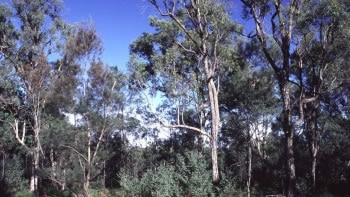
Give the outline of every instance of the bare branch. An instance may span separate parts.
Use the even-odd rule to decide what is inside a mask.
[[[71,149],[72,150],[85,160],[87,163],[88,161],[88,159],[81,153],[76,149],[73,147],[66,145],[60,145],[60,146]]]
[[[64,181],[55,179],[55,178],[51,176],[47,176],[49,177],[45,177],[47,178],[53,182],[59,185],[61,188],[66,187],[67,189],[67,187]]]
[[[150,3],[155,6],[155,7],[158,11],[161,16],[165,16],[171,18],[180,28],[192,42],[194,42],[198,49],[202,53],[201,49],[200,48],[198,43],[194,37],[189,33],[184,24],[181,23],[181,22],[176,16],[174,12],[175,12],[175,2],[173,2],[171,8],[169,8],[169,6],[164,0],[163,3],[165,7],[166,11],[166,12],[161,9],[156,0],[149,0]]]
[[[150,113],[155,116],[158,122],[162,125],[167,128],[181,128],[188,129],[192,131],[196,132],[208,137],[210,140],[211,138],[212,137],[208,134],[204,132],[200,129],[199,128],[186,125],[182,124],[178,124],[174,125],[165,123],[164,121],[160,119],[156,113],[151,109],[151,103],[148,97],[145,93],[143,93],[146,99],[148,106],[149,110],[150,108]]]
[[[300,102],[304,104],[312,102],[318,99],[318,96],[314,96],[314,97],[309,98],[305,98]]]
[[[277,33],[275,21],[275,19],[278,15],[279,9],[278,5],[275,2],[275,7],[276,11],[275,12],[272,16],[271,18],[272,30],[273,37],[275,41],[279,46],[280,47],[282,47],[282,43],[281,42],[278,38]]]
[[[274,60],[269,52],[267,48],[266,37],[266,33],[265,33],[263,25],[259,18],[258,13],[257,15],[256,7],[252,4],[250,4],[242,0],[243,3],[248,7],[249,7],[252,13],[256,26],[256,30],[257,34],[256,35],[258,36],[259,40],[262,45],[263,52],[267,59],[270,64],[275,72],[276,73],[278,73],[280,70],[276,64]]]
[[[93,155],[91,159],[91,163],[93,163],[95,159],[101,143],[102,141],[103,135],[104,137],[105,129],[105,124],[104,124],[102,129],[101,132],[100,137],[99,135],[98,141],[96,146],[96,150],[95,148]]]
[[[25,143],[24,140],[25,139],[26,125],[25,120],[23,123],[23,127],[21,139],[19,136],[19,129],[18,125],[19,123],[17,119],[15,119],[14,122],[14,124],[10,123],[10,124],[12,128],[14,133],[15,133],[15,137],[20,144],[26,148],[28,148]]]
[[[304,107],[303,109],[304,104],[306,104],[317,100],[318,99],[318,95],[310,98],[304,98],[300,100],[299,105],[299,117],[294,124],[294,126],[297,126],[301,124],[304,119]],[[300,95],[303,96],[303,95],[304,94]]]
[[[184,46],[179,42],[176,42],[177,45],[186,52],[194,54],[196,54],[196,52],[194,50],[190,49],[189,49]]]
[[[208,134],[199,129],[199,128],[186,125],[179,124],[177,125],[166,124],[166,123],[159,119],[158,120],[164,127],[169,128],[181,128],[188,129],[192,131],[196,132],[209,138],[210,140],[211,138],[212,137]]]

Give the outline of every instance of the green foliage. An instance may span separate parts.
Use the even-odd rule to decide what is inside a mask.
[[[226,1],[173,1],[149,0],[153,4],[159,3],[159,9],[169,13],[169,17],[150,17],[150,24],[155,30],[151,33],[144,33],[130,45],[129,77],[115,67],[106,66],[100,58],[102,44],[96,33],[95,25],[89,21],[74,25],[68,24],[61,19],[62,4],[59,0],[14,0],[10,3],[0,3],[0,196],[13,192],[19,197],[34,196],[27,189],[33,165],[29,153],[35,148],[40,148],[39,169],[35,169],[39,177],[39,187],[49,197],[68,197],[74,193],[81,194],[87,171],[90,172],[91,197],[110,196],[190,196],[197,197],[218,195],[223,197],[247,195],[248,164],[248,145],[252,145],[252,173],[251,186],[252,196],[284,193],[286,184],[286,157],[284,147],[283,120],[281,114],[275,113],[281,108],[276,80],[280,74],[290,86],[292,106],[289,111],[294,122],[302,108],[305,119],[295,128],[294,142],[297,196],[346,196],[349,192],[350,172],[349,163],[350,157],[349,111],[350,101],[349,78],[350,3],[345,0],[296,1],[298,12],[294,13],[293,32],[290,40],[281,37],[287,25],[292,5],[283,1],[279,9],[284,13],[273,15],[276,8],[269,0],[241,0],[245,5],[245,17],[253,13],[247,7],[254,5],[262,26],[276,29],[266,30],[264,38],[257,36],[250,40],[236,33],[243,33],[242,27],[233,21]],[[160,140],[160,129],[147,127],[156,117],[142,107],[144,120],[136,116],[130,117],[124,112],[136,107],[149,105],[139,92],[145,90],[154,96],[161,95],[162,103],[157,109],[165,122],[182,124],[199,128],[210,135],[211,123],[208,84],[212,80],[217,86],[222,126],[219,130],[218,150],[221,180],[213,186],[208,156],[208,147],[200,142],[198,134],[185,129],[173,129],[170,139]],[[311,148],[318,146],[316,177],[316,189],[311,186]],[[128,142],[128,134],[140,140],[147,135],[156,141],[145,147],[138,147]],[[264,52],[270,54],[280,72],[274,73],[268,67]],[[75,113],[82,118],[74,125],[69,123],[67,117]],[[290,64],[289,69],[283,71],[282,60]],[[18,120],[19,131],[17,139],[13,134]],[[204,59],[209,61],[210,72],[206,72]],[[193,151],[199,147],[205,150],[200,155]],[[266,52],[261,47],[261,38],[266,42]],[[23,133],[24,145],[20,147],[18,142]],[[61,193],[61,185],[64,181],[66,190]],[[87,63],[91,63],[87,69],[82,66]],[[127,94],[134,96],[127,101]],[[285,45],[280,44],[284,41],[291,41]],[[315,101],[306,101],[314,96]],[[272,21],[277,24],[265,24]],[[126,92],[126,83],[130,88]]]
[[[22,190],[24,191],[19,191],[14,194],[14,197],[35,197],[36,196],[35,193],[27,191],[28,190]]]
[[[211,175],[208,164],[203,157],[201,157],[196,153],[188,151],[183,155],[177,155],[173,165],[168,164],[166,165],[160,164],[160,166],[153,170],[148,170],[142,174],[140,178],[131,175],[124,169],[119,175],[121,185],[124,190],[125,191],[132,196],[184,196],[189,195],[197,197],[206,196],[213,196],[213,186],[211,182]]]
[[[47,192],[47,196],[50,197],[68,197],[72,196],[71,192],[67,190],[63,191],[51,191]]]
[[[242,191],[239,190],[235,184],[235,177],[229,177],[231,176],[224,174],[226,173],[222,173],[222,178],[221,176],[220,184],[219,197],[223,197],[240,196],[244,196],[247,194]]]
[[[143,176],[140,181],[141,182],[142,194],[146,196],[151,196],[158,197],[165,196],[163,197],[179,196],[178,191],[177,182],[175,178],[175,173],[173,167],[169,166],[164,166],[162,165],[157,168],[155,173],[150,170],[147,171]]]
[[[159,166],[154,173],[150,169],[144,173],[140,179],[135,178],[131,178],[127,175],[123,174],[123,171],[120,175],[120,181],[121,185],[127,193],[133,196],[152,196],[159,197],[163,196],[168,197],[175,196],[179,196],[178,185],[175,176],[174,168],[170,166]]]
[[[213,196],[213,186],[211,180],[211,174],[209,169],[208,171],[208,164],[206,160],[202,157],[196,153],[192,151],[188,151],[184,153],[184,156],[178,154],[175,161],[175,165],[177,174],[177,179],[179,180],[179,184],[182,188],[182,196],[189,194],[196,197],[205,196]]]
[[[2,164],[0,167],[1,171],[3,171],[5,172],[5,176],[3,178],[5,183],[7,187],[15,189],[16,191],[21,190],[25,190],[28,185],[28,183],[24,176],[23,160],[19,157],[13,156],[15,157],[2,161],[5,163],[4,168],[3,170],[2,166],[3,168]]]

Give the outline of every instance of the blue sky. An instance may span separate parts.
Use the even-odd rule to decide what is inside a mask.
[[[107,0],[103,1],[99,0],[63,0],[64,5],[63,16],[69,23],[80,22],[91,18],[95,24],[97,32],[103,42],[104,48],[104,52],[102,58],[102,60],[110,66],[114,66],[117,65],[119,69],[126,71],[126,67],[129,57],[129,45],[140,36],[141,36],[143,32],[152,32],[153,30],[149,25],[149,15],[158,15],[156,9],[146,0]],[[237,0],[233,0],[233,15],[235,18],[240,17],[242,4]],[[240,20],[239,23],[247,23],[247,21]]]
[[[126,71],[126,64],[129,58],[129,44],[144,32],[149,32],[153,31],[148,22],[149,15],[155,15],[156,13],[154,8],[145,0],[122,0],[118,1],[114,0],[107,0],[103,1],[99,0],[64,0],[64,10],[62,14],[64,19],[70,23],[75,23],[87,20],[92,19],[95,25],[98,34],[103,41],[104,51],[101,59],[106,63],[111,66],[117,65],[121,70]]]

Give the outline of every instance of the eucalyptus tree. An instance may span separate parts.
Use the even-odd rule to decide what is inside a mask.
[[[7,110],[12,119],[8,122],[11,126],[16,140],[32,154],[32,160],[30,184],[30,191],[38,191],[38,171],[40,167],[40,155],[44,153],[40,140],[40,135],[43,125],[43,114],[47,105],[46,101],[53,102],[53,93],[50,92],[54,86],[60,84],[65,87],[62,83],[61,77],[73,79],[72,87],[74,88],[74,75],[78,74],[80,66],[76,66],[78,60],[93,51],[95,44],[93,37],[86,36],[84,29],[78,29],[68,26],[62,19],[60,15],[62,6],[59,1],[51,0],[37,0],[33,1],[23,0],[13,0],[11,6],[7,12],[2,12],[6,17],[1,17],[1,44],[2,66],[6,66],[10,68],[9,79],[14,85],[15,95],[15,99],[8,97],[2,97],[1,102],[2,106]],[[56,106],[57,111],[64,106]],[[72,97],[66,99],[70,101]],[[51,62],[56,59],[57,61]]]
[[[77,97],[80,99],[75,107],[75,113],[80,114],[81,118],[75,125],[76,132],[74,138],[74,144],[63,145],[74,152],[78,159],[83,180],[83,187],[85,194],[89,196],[89,192],[90,182],[100,177],[105,178],[105,162],[109,159],[110,151],[116,151],[114,150],[107,150],[107,143],[111,141],[111,137],[116,136],[116,132],[118,127],[117,123],[123,124],[123,120],[121,116],[125,100],[123,90],[126,78],[116,67],[108,67],[100,61],[93,60],[88,71],[86,80],[82,80]]]
[[[28,148],[31,152],[33,156],[32,163],[32,173],[30,183],[30,191],[36,191],[38,187],[38,177],[36,174],[39,167],[39,157],[41,149],[39,134],[41,127],[41,114],[44,104],[45,93],[48,89],[48,83],[50,76],[50,66],[47,59],[53,49],[55,51],[55,46],[50,43],[55,42],[56,31],[60,20],[59,14],[60,6],[58,2],[52,1],[12,1],[13,12],[13,17],[17,18],[19,29],[13,29],[14,37],[6,37],[6,33],[2,38],[3,48],[13,50],[3,51],[3,55],[7,64],[11,65],[14,69],[16,86],[17,91],[20,92],[21,106],[17,106],[17,110],[12,112],[14,116],[14,120],[11,124],[17,140],[20,144]],[[32,133],[31,137],[34,145],[32,147],[26,144],[26,133],[29,129]],[[3,104],[10,104],[4,100]]]
[[[252,43],[246,43],[245,47],[241,46],[242,50],[239,54],[241,55],[241,69],[237,69],[226,73],[222,83],[222,92],[220,93],[221,103],[221,113],[224,120],[222,138],[223,142],[228,146],[233,146],[237,154],[242,154],[243,161],[234,161],[234,163],[246,163],[245,169],[240,171],[246,171],[243,178],[246,182],[248,196],[251,196],[251,188],[253,179],[253,175],[252,171],[254,166],[254,161],[262,160],[266,160],[268,156],[265,149],[266,140],[268,137],[272,119],[276,114],[276,108],[278,109],[276,103],[277,99],[275,95],[273,74],[262,61],[260,57],[255,57],[261,51],[257,48],[252,47]],[[229,157],[226,162],[228,165],[230,161]],[[254,158],[253,155],[258,155],[258,158]]]
[[[275,74],[280,93],[281,100],[283,108],[281,115],[283,130],[285,138],[287,186],[287,196],[294,196],[296,187],[296,179],[294,149],[294,135],[296,130],[300,129],[304,121],[308,121],[310,127],[316,121],[311,119],[313,114],[306,114],[306,110],[317,112],[310,108],[318,108],[318,104],[324,77],[326,71],[330,66],[329,53],[332,47],[330,46],[334,39],[333,34],[336,27],[334,23],[333,17],[327,16],[318,18],[317,14],[313,15],[316,7],[320,4],[326,3],[323,1],[300,1],[296,0],[284,1],[251,1],[241,0],[245,6],[245,16],[252,19],[255,24],[255,32],[260,44],[265,57]],[[313,155],[317,154],[317,145],[315,140],[310,140],[313,147],[311,151]],[[309,127],[311,134],[315,139],[315,124],[313,128]],[[304,31],[299,29],[300,25],[304,27]],[[311,53],[314,58],[314,63],[310,57]]]
[[[171,123],[166,123],[163,119],[158,116],[158,120],[165,126],[169,128],[186,129],[196,133],[205,138],[209,139],[211,148],[212,176],[213,183],[218,182],[219,176],[217,153],[217,143],[220,127],[219,99],[220,83],[222,73],[227,69],[229,64],[233,64],[232,55],[234,51],[232,46],[233,42],[233,33],[239,29],[230,19],[228,13],[225,9],[225,5],[217,1],[212,0],[198,1],[184,1],[166,0],[162,1],[150,0],[149,2],[155,7],[163,19],[159,19],[152,17],[150,23],[155,29],[155,33],[145,33],[131,45],[131,52],[142,59],[138,61],[132,61],[130,65],[134,73],[134,84],[138,87],[145,87],[149,84],[153,84],[151,90],[159,91],[170,101],[172,101],[171,109],[177,114],[175,118],[171,119]],[[196,124],[191,126],[186,123],[183,118],[184,113],[191,112],[191,116],[195,120]]]
[[[292,41],[296,18],[302,6],[302,2],[294,0],[289,1],[285,4],[282,4],[282,1],[242,1],[246,9],[246,14],[253,19],[255,23],[256,35],[260,42],[264,54],[272,69],[274,70],[280,92],[283,107],[282,118],[283,131],[285,135],[286,142],[285,143],[287,168],[287,180],[288,196],[295,196],[296,181],[294,149],[294,127],[301,123],[302,110],[300,114],[300,117],[297,121],[293,122],[292,115],[292,102],[291,83],[290,79],[291,75],[291,53],[293,45]],[[302,107],[303,105],[302,99],[298,102]],[[264,24],[267,21],[271,23],[268,25]],[[267,17],[271,21],[265,20]]]
[[[304,134],[307,140],[310,154],[311,164],[310,170],[311,170],[312,183],[313,189],[316,189],[316,174],[317,158],[320,147],[321,134],[326,122],[326,118],[329,114],[323,106],[324,98],[327,95],[333,93],[335,89],[344,88],[344,82],[346,83],[349,72],[347,66],[347,62],[349,54],[348,50],[350,33],[348,28],[350,25],[348,21],[350,14],[349,10],[346,6],[345,2],[339,1],[317,1],[304,5],[305,12],[302,12],[296,24],[296,30],[295,34],[299,35],[298,45],[298,49],[292,54],[293,60],[299,64],[298,69],[294,67],[293,71],[299,80],[298,84],[304,97],[317,98],[304,104],[303,108],[304,114],[304,126],[305,130]]]

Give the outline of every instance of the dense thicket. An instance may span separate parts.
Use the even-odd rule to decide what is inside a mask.
[[[60,14],[65,5],[55,0],[13,0],[8,4],[0,3],[0,126],[0,196],[7,196],[170,196],[323,196],[347,196],[350,192],[350,107],[350,58],[350,4],[345,0],[332,1],[320,0],[313,1],[303,0],[243,0],[239,1],[197,0],[147,0],[158,14],[150,18],[150,25],[154,28],[154,32],[146,32],[130,44],[130,60],[125,74],[115,66],[106,65],[101,58],[103,44],[97,35],[92,20],[73,25],[66,23]]]

